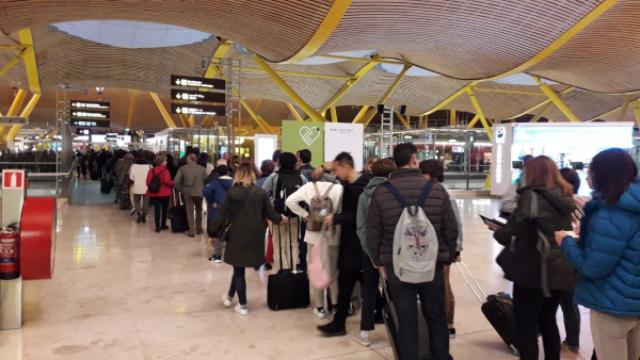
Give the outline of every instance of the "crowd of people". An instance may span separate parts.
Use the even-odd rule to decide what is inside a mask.
[[[296,154],[278,151],[258,168],[251,161],[225,157],[214,162],[193,147],[179,160],[166,153],[117,151],[99,162],[100,154],[95,154],[96,164],[114,183],[117,201],[144,224],[149,206],[154,206],[155,232],[167,230],[168,207],[184,204],[188,225],[184,232],[192,237],[207,232],[214,249],[208,261],[233,265],[233,275],[222,303],[242,315],[248,315],[246,269],[263,267],[275,273],[284,270],[313,274],[315,261],[332,281],[322,286],[311,280],[310,297],[315,317],[332,320],[317,327],[323,336],[346,336],[346,318],[361,304],[360,330],[352,339],[365,346],[371,345],[369,334],[382,319],[385,300],[395,303],[398,326],[397,349],[401,359],[418,359],[421,339],[418,330],[419,313],[428,323],[428,346],[432,359],[451,359],[448,340],[456,335],[454,316],[455,303],[449,280],[450,267],[459,260],[463,248],[462,225],[456,202],[444,185],[444,164],[435,160],[418,161],[416,146],[402,143],[394,148],[393,157],[369,162],[363,172],[357,171],[351,154],[344,152],[318,167],[311,166],[312,153],[304,148]],[[509,219],[505,226],[490,225],[495,238],[504,248],[497,261],[513,284],[513,316],[515,323],[515,343],[521,359],[538,359],[538,334],[542,335],[545,359],[559,359],[562,347],[555,314],[562,307],[567,335],[565,345],[573,352],[579,351],[580,314],[578,304],[591,308],[591,329],[596,352],[601,359],[638,359],[640,353],[640,185],[634,160],[623,150],[611,149],[599,153],[590,164],[588,181],[593,191],[592,199],[577,195],[581,180],[573,169],[559,169],[550,157],[527,157],[521,177],[501,214]],[[389,294],[380,293],[380,281]],[[412,238],[416,243],[405,244],[405,238]]]

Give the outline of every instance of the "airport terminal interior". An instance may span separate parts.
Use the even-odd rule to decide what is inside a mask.
[[[572,204],[573,228],[552,244],[567,264],[575,264],[565,242],[579,239],[599,200],[596,159],[616,148],[635,170],[640,163],[640,0],[527,1],[513,0],[218,0],[0,1],[0,295],[0,360],[99,359],[257,359],[407,360],[446,359],[597,359],[623,360],[591,324],[609,315],[637,323],[628,332],[628,360],[640,355],[640,299],[637,291],[604,309],[584,301],[585,277],[578,264],[567,271],[580,274],[555,314],[560,347],[551,344],[546,325],[531,325],[540,349],[532,354],[522,339],[522,310],[514,315],[514,286],[495,259],[508,250],[493,235],[513,225],[531,168],[547,160],[559,185],[567,171],[579,182]],[[371,190],[371,203],[360,193],[371,177],[391,165],[389,183],[411,172],[422,185],[439,182],[425,164],[437,166],[444,188],[434,184],[428,196],[451,196],[433,215],[432,197],[424,210],[437,235],[414,235],[439,247],[429,262],[421,260],[416,282],[393,268],[405,258],[395,246],[404,238],[387,225],[388,207],[377,225],[369,211],[388,188]],[[408,336],[406,311],[396,309],[400,289],[423,292],[414,312],[417,322]],[[640,234],[616,257],[640,268]],[[535,290],[545,304],[557,296],[544,279]],[[371,245],[380,236],[360,233],[361,217],[365,230],[383,228],[380,247]],[[456,250],[443,248],[453,228],[459,233]],[[635,190],[637,171],[616,198]],[[285,200],[293,194],[309,196],[295,207]],[[593,244],[586,234],[576,247],[589,251]],[[548,251],[534,245],[531,256],[540,259]],[[538,259],[537,276],[544,278],[548,269]],[[625,284],[640,284],[640,272],[629,278]],[[437,279],[448,279],[451,291],[439,287]],[[381,256],[385,241],[390,241],[387,261]],[[622,276],[611,268],[599,278]],[[241,196],[248,182],[259,184]],[[424,309],[436,309],[421,322]],[[513,234],[511,247],[523,239]],[[363,280],[351,288],[351,277]],[[336,325],[346,315],[346,326]]]

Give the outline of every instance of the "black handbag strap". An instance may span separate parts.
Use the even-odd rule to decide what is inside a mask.
[[[246,197],[241,206],[230,218],[228,221],[229,225],[233,224],[232,223],[235,219],[238,213],[240,213],[243,208],[244,210],[245,205],[246,205],[253,194],[256,188],[254,185],[251,191],[247,197]]]

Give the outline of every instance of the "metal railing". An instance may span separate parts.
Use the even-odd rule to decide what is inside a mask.
[[[0,162],[0,169],[15,169],[26,170],[26,174],[29,184],[28,195],[33,196],[46,196],[69,197],[70,192],[71,180],[77,165],[77,159],[74,159],[71,163],[68,170],[64,171],[57,171],[60,167],[60,163],[56,162]],[[2,178],[0,173],[0,179]]]

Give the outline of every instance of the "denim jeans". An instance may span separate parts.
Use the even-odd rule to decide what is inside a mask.
[[[240,305],[246,305],[247,301],[246,296],[246,289],[245,268],[241,267],[233,266],[233,273],[228,295],[232,299],[235,295],[237,293]]]

